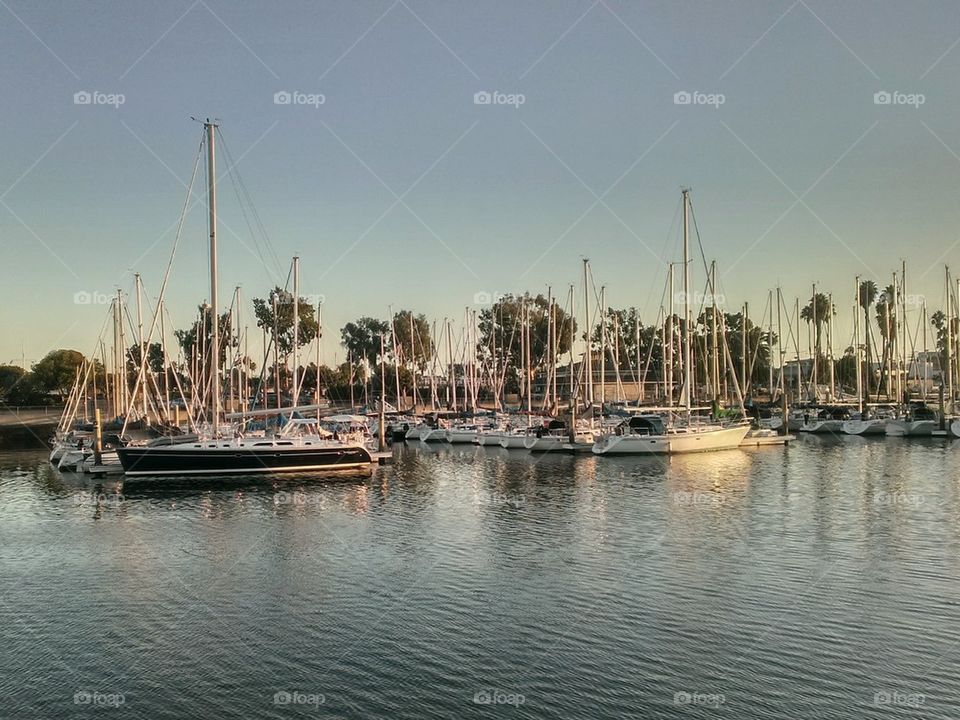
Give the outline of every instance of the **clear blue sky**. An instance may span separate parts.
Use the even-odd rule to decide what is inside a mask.
[[[941,307],[944,261],[960,269],[959,138],[960,6],[953,2],[565,2],[226,2],[219,0],[53,4],[2,0],[0,8],[2,158],[0,169],[0,273],[6,293],[0,338],[0,360],[37,359],[54,346],[91,350],[106,307],[74,304],[74,293],[132,289],[132,272],[140,271],[152,296],[158,289],[201,133],[190,115],[217,117],[281,265],[262,262],[227,179],[221,185],[221,288],[241,285],[247,296],[264,295],[295,253],[302,255],[302,292],[325,294],[326,360],[332,360],[341,324],[362,314],[386,316],[388,305],[459,319],[478,291],[543,290],[579,280],[580,257],[587,254],[614,307],[637,305],[651,321],[660,302],[667,261],[679,256],[673,224],[681,186],[690,186],[707,256],[718,261],[727,302],[762,308],[768,288],[781,283],[787,296],[808,295],[814,281],[847,308],[856,273],[884,283],[907,259],[909,289]],[[169,290],[170,309],[181,327],[207,295],[205,217],[202,202],[190,214]],[[475,92],[523,93],[522,106],[474,104]],[[722,93],[723,105],[675,105],[675,92]],[[275,92],[322,93],[320,106],[274,104]],[[74,104],[75,92],[123,94],[121,106]],[[874,104],[877,91],[924,95],[923,105]]]

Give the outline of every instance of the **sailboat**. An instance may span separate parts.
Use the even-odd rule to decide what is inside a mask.
[[[166,438],[139,446],[119,447],[117,453],[126,476],[246,474],[346,470],[368,467],[372,461],[372,455],[362,442],[333,439],[316,427],[303,422],[290,422],[274,437],[244,437],[238,429],[232,437],[222,437],[220,425],[220,414],[218,300],[215,136],[218,125],[208,119],[204,124],[206,134],[209,220],[211,340],[210,355],[213,370],[211,384],[211,426],[208,436],[187,442],[171,442]],[[294,272],[294,297],[299,298],[298,275]],[[297,368],[296,346],[294,342],[294,367]]]
[[[690,299],[689,217],[690,205],[688,188],[682,191],[683,213],[683,243],[685,318],[683,343],[684,361],[684,389],[685,417],[683,421],[672,417],[669,426],[660,415],[639,415],[623,422],[611,432],[599,437],[591,451],[597,455],[620,454],[673,454],[733,449],[738,448],[749,430],[749,425],[745,423],[726,425],[711,421],[703,422],[692,416],[692,351]]]

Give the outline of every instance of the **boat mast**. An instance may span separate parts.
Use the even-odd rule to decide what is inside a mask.
[[[136,299],[138,329],[139,367],[138,369],[141,387],[141,411],[144,421],[147,422],[147,410],[146,387],[145,375],[146,371],[146,349],[144,345],[143,319],[142,312],[142,288],[141,277],[139,273],[135,273]]]
[[[584,258],[583,263],[584,285],[584,300],[585,328],[584,333],[586,345],[586,386],[585,401],[592,414],[593,394],[592,353],[591,333],[592,329],[591,325],[590,310],[591,305],[589,295],[589,258]]]
[[[412,410],[415,414],[418,400],[417,375],[417,370],[415,346],[416,338],[414,324],[413,312],[409,311],[409,316],[411,351],[410,358],[411,366],[412,398]],[[398,411],[400,408],[398,403]]]
[[[555,366],[553,352],[553,335],[552,288],[548,284],[547,301],[547,327],[546,342],[547,346],[546,351],[546,368],[544,398],[542,405],[543,409],[551,408],[550,412],[552,413],[552,377]]]
[[[773,359],[772,336],[773,314],[773,295],[772,290],[768,290],[768,305],[770,313],[768,323],[768,387],[770,400],[772,401],[774,396],[773,381]]]
[[[605,292],[605,286],[601,286],[600,293],[600,323],[601,337],[600,341],[601,345],[600,370],[600,388],[601,396],[600,403],[601,417],[603,412],[603,405],[605,401],[606,353],[606,315]],[[593,419],[592,414],[591,417],[591,426]]]
[[[742,358],[742,383],[743,393],[749,396],[748,387],[749,385],[747,377],[748,373],[748,360],[747,362],[750,341],[748,333],[749,313],[749,309],[748,302],[745,301],[743,306],[741,350]],[[751,358],[750,366],[751,372],[753,365]]]
[[[902,386],[901,399],[906,398],[909,394],[909,373],[907,365],[907,346],[906,283],[906,263],[903,259],[901,273],[901,358]]]
[[[683,210],[683,254],[684,274],[683,278],[684,292],[684,342],[683,349],[685,398],[684,398],[687,421],[689,422],[691,414],[692,388],[691,366],[692,368],[691,345],[690,280],[689,237],[689,189],[684,188],[682,192]]]
[[[811,311],[812,309],[812,327],[814,334],[814,343],[811,374],[812,398],[814,402],[819,402],[818,373],[818,363],[820,351],[820,334],[817,329],[819,326],[818,321],[822,321],[817,316],[817,298],[816,283],[813,283],[812,288]]]
[[[524,349],[526,402],[528,421],[529,426],[532,413],[532,377],[531,366],[532,362],[531,339],[530,300],[528,296],[524,296],[523,312],[524,316],[524,332],[525,342]]]
[[[215,132],[218,125],[207,120],[204,124],[206,130],[208,189],[210,272],[211,351],[210,355],[212,402],[212,432],[214,439],[217,435],[219,428],[220,389],[219,384],[219,341],[217,279],[216,200]]]
[[[714,407],[719,407],[720,395],[719,345],[718,330],[717,299],[715,281],[716,283],[716,261],[711,261],[710,278],[711,320],[711,344],[710,371],[711,377],[710,384],[712,388],[712,396]]]
[[[674,399],[673,377],[674,365],[674,341],[675,337],[674,324],[675,311],[674,304],[674,264],[672,261],[669,265],[669,272],[668,281],[669,285],[668,312],[666,327],[663,332],[664,340],[663,344],[664,358],[664,382],[668,400],[667,405],[672,408]]]
[[[860,276],[858,275],[855,279],[854,314],[854,323],[855,341],[854,345],[856,362],[856,383],[858,411],[862,416],[863,408],[863,390],[862,373],[860,321]]]
[[[835,369],[834,346],[834,309],[832,301],[832,293],[828,293],[828,361],[830,389],[830,397],[831,403],[835,398]]]
[[[299,257],[295,255],[292,260],[293,264],[293,295],[292,300],[293,306],[292,311],[293,349],[292,347],[293,359],[292,407],[299,405],[299,375],[298,371],[299,363]]]

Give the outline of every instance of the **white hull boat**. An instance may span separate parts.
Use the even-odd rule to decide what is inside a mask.
[[[411,425],[407,430],[404,436],[404,441],[409,442],[419,442],[421,439],[421,434],[426,426],[424,425]]]
[[[445,441],[445,429],[432,427],[425,425],[421,429],[419,437],[420,442],[426,442],[424,443]]]
[[[451,428],[445,431],[445,439],[448,443],[455,444],[478,444],[478,431],[476,427],[468,427],[466,428]]]
[[[845,421],[836,419],[813,419],[803,424],[800,428],[800,432],[810,433],[839,434],[843,432],[843,426]]]
[[[906,437],[930,437],[939,426],[938,421],[927,419],[922,420],[890,419],[885,426],[885,432],[887,436]]]
[[[949,428],[949,435],[955,438],[960,438],[960,419],[951,421]]]
[[[843,422],[842,431],[846,434],[864,436],[877,436],[886,434],[886,427],[888,420],[885,418],[874,418],[865,420],[859,419],[848,420]]]
[[[601,437],[593,447],[593,453],[598,455],[633,454],[676,454],[713,451],[738,448],[750,429],[747,424],[729,426],[713,425],[695,425],[666,428],[660,416],[636,416],[612,433]]]
[[[526,449],[526,442],[532,435],[525,431],[513,431],[513,432],[501,434],[499,444],[502,448],[509,449]]]
[[[782,435],[775,431],[768,428],[757,428],[749,431],[741,442],[739,447],[755,447],[781,445],[785,445],[797,438],[793,434]]]

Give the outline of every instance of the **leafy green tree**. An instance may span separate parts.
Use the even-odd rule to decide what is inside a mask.
[[[266,298],[254,298],[253,303],[258,327],[264,328],[276,344],[280,355],[285,359],[292,353],[294,340],[293,323],[294,299],[291,293],[276,286]],[[297,310],[298,314],[298,346],[306,345],[317,337],[319,330],[316,314],[316,308],[301,296],[298,300]]]
[[[28,374],[27,370],[15,365],[0,365],[0,399],[6,402],[11,391],[20,383],[21,383]]]
[[[546,369],[549,365],[548,348],[550,341],[550,304],[545,296],[541,295],[535,297],[504,295],[494,305],[479,312],[477,323],[479,336],[477,346],[479,358],[489,365],[495,363],[499,373],[507,367],[507,391],[516,391],[519,387],[518,380],[525,364],[521,349],[521,338],[524,331],[523,321],[525,305],[529,314],[530,338],[531,376]],[[577,329],[577,321],[555,303],[554,311],[556,346],[554,357],[558,363],[569,350]]]
[[[829,321],[831,315],[835,314],[835,309],[832,305],[829,296],[823,293],[817,293],[811,299],[805,307],[801,309],[800,317],[809,324],[814,324],[815,338],[814,348],[817,357],[822,356],[822,335],[823,329]]]
[[[35,389],[43,394],[56,393],[62,401],[66,399],[76,379],[78,370],[84,363],[84,355],[78,351],[67,349],[58,349],[50,352],[46,356],[33,366],[32,373]]]
[[[881,384],[886,386],[888,396],[890,389],[885,379],[889,380],[884,369],[887,365],[888,361],[893,350],[893,344],[898,332],[898,322],[896,302],[896,291],[892,285],[888,285],[881,294],[877,297],[875,305],[877,323],[883,343],[883,351],[881,361]]]
[[[369,317],[361,317],[355,321],[349,322],[341,329],[341,345],[350,353],[355,367],[363,366],[366,370],[377,365],[381,348],[381,337],[384,337],[384,346],[386,350],[390,327],[388,322]]]
[[[411,311],[402,310],[394,314],[393,323],[393,329],[396,335],[399,356],[398,360],[403,363],[408,371],[415,367],[418,372],[423,373],[430,359],[433,355],[434,349],[431,337],[430,326],[424,314],[414,315]]]

